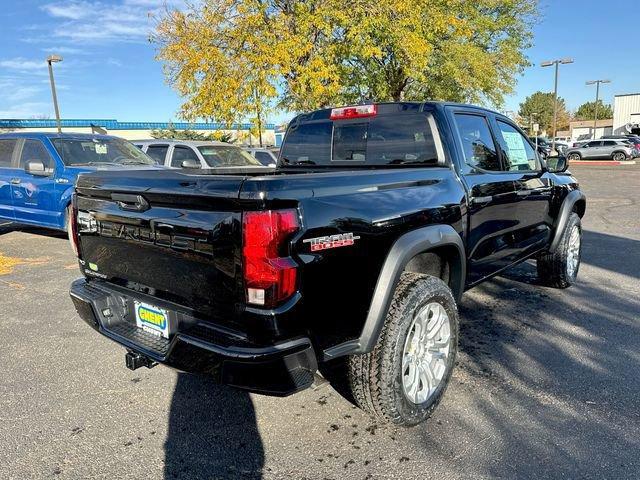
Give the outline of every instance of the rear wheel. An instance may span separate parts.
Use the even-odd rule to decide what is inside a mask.
[[[624,161],[627,159],[627,155],[623,152],[617,152],[613,154],[613,160],[616,161]]]
[[[427,419],[438,405],[448,385],[453,368],[457,351],[458,331],[458,314],[454,298],[448,286],[439,278],[412,273],[403,273],[397,288],[380,337],[373,351],[366,354],[353,356],[349,360],[349,384],[356,403],[367,412],[382,420],[405,426],[413,426]]]
[[[537,260],[538,275],[541,281],[546,285],[558,288],[566,288],[573,284],[576,280],[581,260],[582,240],[582,231],[580,218],[576,213],[572,213],[564,229],[559,243],[555,250],[541,255]]]
[[[578,153],[572,153],[568,155],[567,159],[570,161],[577,161],[581,160],[581,155]]]

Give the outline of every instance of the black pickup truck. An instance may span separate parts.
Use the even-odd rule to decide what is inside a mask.
[[[289,125],[276,169],[238,168],[204,170],[108,171],[83,174],[77,182],[72,236],[84,278],[73,283],[70,293],[80,316],[97,331],[127,348],[126,365],[133,369],[162,363],[185,371],[209,373],[222,383],[264,394],[287,395],[310,386],[318,369],[341,364],[356,403],[369,412],[387,421],[411,426],[427,418],[441,399],[454,366],[458,337],[457,301],[464,291],[517,263],[534,257],[542,284],[562,288],[572,285],[579,270],[581,247],[581,220],[586,208],[585,197],[562,157],[541,161],[527,137],[507,116],[473,106],[431,102],[425,103],[388,103],[325,109],[297,116]]]

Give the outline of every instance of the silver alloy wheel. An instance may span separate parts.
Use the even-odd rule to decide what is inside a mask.
[[[450,351],[451,333],[450,319],[444,307],[435,301],[421,308],[415,316],[408,332],[403,351],[402,362],[402,382],[404,393],[408,400],[415,404],[423,404],[432,396],[443,379],[446,372],[447,362]]]
[[[626,155],[623,153],[619,152],[614,155],[613,160],[618,161],[622,161],[626,160]]]
[[[567,255],[567,274],[570,278],[574,278],[578,268],[580,260],[580,251],[581,239],[580,230],[577,225],[572,228],[571,233],[569,239]]]
[[[573,153],[574,154],[570,154],[568,158],[569,161],[579,161],[581,159],[580,155]]]

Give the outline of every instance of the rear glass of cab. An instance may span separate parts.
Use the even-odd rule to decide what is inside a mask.
[[[385,108],[380,108],[376,116],[332,121],[328,119],[328,114],[322,119],[316,119],[319,115],[302,116],[291,123],[280,156],[282,166],[300,165],[337,166],[405,165],[437,164],[438,157],[432,132],[427,117],[428,113],[422,112],[417,108],[413,108],[408,111],[397,112],[397,105],[388,105],[395,108],[396,112],[385,113]]]

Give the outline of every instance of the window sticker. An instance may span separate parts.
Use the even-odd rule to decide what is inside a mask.
[[[529,165],[529,161],[523,138],[518,132],[508,132],[502,131],[502,134],[507,146],[509,161],[512,166],[521,165]]]
[[[95,146],[95,152],[98,154],[105,155],[108,153],[108,149],[106,144],[102,144],[96,143]]]

